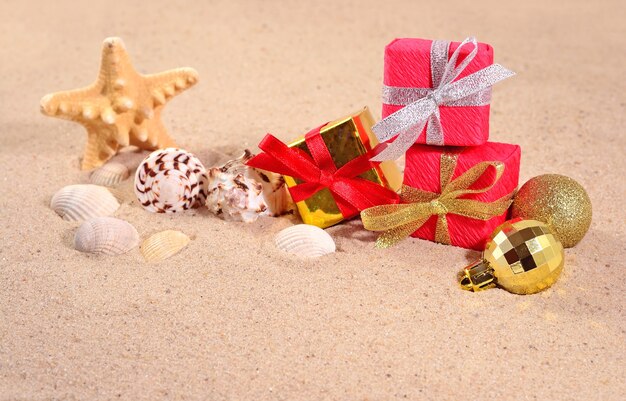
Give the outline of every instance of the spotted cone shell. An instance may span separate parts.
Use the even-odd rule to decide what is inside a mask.
[[[306,224],[299,224],[287,228],[279,232],[275,238],[275,243],[278,248],[286,252],[305,258],[313,258],[336,252],[336,246],[334,241],[328,233],[319,227]]]
[[[166,230],[152,235],[141,244],[141,252],[147,262],[155,262],[167,259],[182,250],[190,242],[190,238],[182,232],[173,230]]]
[[[254,156],[247,149],[242,156],[226,163],[222,166],[211,168],[208,172],[207,197],[206,206],[210,211],[226,220],[234,221],[255,222],[260,215],[273,216],[279,216],[293,210],[293,204],[289,195],[284,181],[281,175],[253,168],[244,164]]]
[[[158,213],[175,213],[203,205],[206,199],[206,170],[198,158],[192,154],[178,148],[168,148],[153,152],[140,164],[135,175],[135,193],[140,204],[148,211]]]
[[[77,229],[74,239],[74,248],[82,252],[110,255],[116,255],[125,253],[139,245],[139,236],[137,230],[129,223],[123,220],[111,217],[96,217],[86,221]]]
[[[107,188],[100,186],[89,184],[79,184],[66,186],[54,194],[51,200],[50,207],[60,216],[65,220],[74,221],[80,221],[95,217],[106,216],[112,215],[120,206],[119,202]]]

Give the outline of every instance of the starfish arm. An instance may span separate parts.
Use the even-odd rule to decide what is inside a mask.
[[[177,146],[173,139],[168,135],[167,131],[160,118],[160,112],[157,111],[152,119],[144,121],[141,125],[137,125],[131,128],[130,135],[130,145],[134,145],[145,150],[154,150]]]
[[[93,127],[87,126],[88,137],[81,165],[82,170],[90,170],[99,167],[108,161],[111,157],[115,155],[120,147],[118,142],[114,139],[116,131],[114,127]]]
[[[40,100],[40,108],[42,113],[48,116],[77,121],[85,121],[94,120],[100,117],[105,123],[112,124],[115,117],[110,107],[110,103],[108,99],[100,94],[97,86],[90,86],[90,87],[74,90],[58,92],[46,95]]]
[[[198,79],[198,74],[196,70],[192,68],[180,68],[158,73],[144,76],[146,85],[153,99],[155,106],[159,106],[165,104],[171,98],[197,83]]]
[[[117,123],[116,121],[113,138],[117,143],[120,147],[124,147],[130,145],[130,130],[133,124],[126,118],[122,115],[121,119],[118,115]]]
[[[149,136],[148,129],[148,120],[144,120],[139,123],[134,124],[130,127],[129,136],[129,145],[137,146],[141,147],[140,143],[141,144],[147,141]]]

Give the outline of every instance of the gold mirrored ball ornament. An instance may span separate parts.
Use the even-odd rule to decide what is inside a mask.
[[[565,248],[573,247],[583,238],[590,226],[592,218],[592,208],[590,199],[584,188],[576,181],[566,176],[555,174],[548,174],[535,177],[526,182],[516,194],[512,207],[512,217],[517,218],[538,220],[544,222],[561,242]]]
[[[467,266],[460,275],[461,288],[472,291],[480,291],[498,286],[510,292],[517,294],[531,294],[539,292],[549,287],[556,282],[564,266],[564,253],[563,246],[544,223],[534,220],[525,220],[515,219],[506,222],[498,227],[491,236],[484,251],[482,260]]]

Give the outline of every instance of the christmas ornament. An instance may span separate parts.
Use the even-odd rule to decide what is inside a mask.
[[[510,292],[517,294],[530,294],[539,292],[551,286],[557,280],[564,266],[564,252],[561,244],[544,223],[533,220],[521,220],[517,219],[506,222],[497,228],[491,236],[483,253],[483,258],[465,268],[461,274],[460,283],[462,288],[471,291],[479,291],[499,286]]]
[[[133,145],[146,150],[152,150],[176,146],[174,142],[168,135],[160,119],[161,109],[169,99],[195,84],[199,78],[197,72],[190,68],[181,68],[150,75],[141,75],[133,68],[121,38],[107,38],[103,44],[101,66],[97,81],[90,86],[82,89],[60,92],[46,95],[41,101],[41,112],[46,115],[71,120],[81,124],[87,129],[88,139],[81,166],[84,171],[99,167],[116,154],[121,147]]]
[[[584,236],[590,227],[592,216],[592,208],[590,199],[584,188],[574,180],[566,176],[555,174],[547,174],[532,178],[521,187],[515,197],[512,209],[512,217],[518,217],[524,219],[532,219],[544,222],[566,248],[575,246]]]

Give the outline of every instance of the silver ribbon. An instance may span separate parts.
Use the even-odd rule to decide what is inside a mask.
[[[448,60],[449,42],[437,40],[433,41],[431,47],[431,68],[433,88],[412,88],[383,86],[383,103],[406,106],[375,124],[372,129],[380,142],[385,142],[397,136],[396,140],[388,145],[381,153],[370,160],[375,161],[394,160],[401,156],[418,138],[426,124],[426,144],[444,146],[444,132],[441,124],[439,106],[462,107],[488,105],[491,99],[491,86],[515,74],[499,64],[493,64],[465,77],[455,81],[475,57],[478,50],[476,38],[470,37],[463,41]],[[470,53],[456,66],[461,49],[468,44],[473,47]]]

